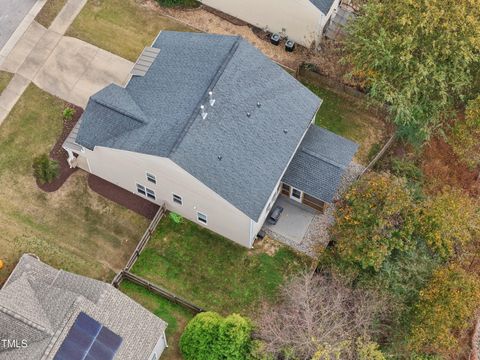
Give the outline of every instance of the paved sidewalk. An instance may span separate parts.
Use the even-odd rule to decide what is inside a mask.
[[[53,31],[59,34],[65,34],[65,33],[71,24],[87,2],[87,0],[69,0],[65,5],[49,27],[49,30]]]
[[[1,94],[0,99],[0,126],[10,111],[16,103],[30,83],[30,81],[19,74],[15,74],[11,81]]]

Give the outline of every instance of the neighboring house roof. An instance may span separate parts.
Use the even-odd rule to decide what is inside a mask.
[[[99,146],[109,147],[169,158],[252,219],[258,220],[272,192],[283,173],[321,103],[320,99],[280,67],[240,37],[198,33],[184,33],[163,31],[152,46],[161,49],[144,76],[133,76],[125,89],[112,85],[92,96],[83,115],[76,142],[89,149]],[[208,91],[213,91],[214,107],[209,106]],[[200,105],[204,105],[208,116],[202,120]]]
[[[310,0],[310,2],[318,8],[322,13],[326,15],[330,10],[334,2],[334,0]]]
[[[357,144],[353,142],[315,125],[311,125],[306,135],[285,174],[282,181],[315,197],[326,202],[331,202],[336,194],[341,179],[345,169],[352,160],[353,156],[358,148]]]
[[[53,359],[79,314],[84,313],[96,320],[123,339],[115,358],[117,360],[142,360],[151,355],[167,324],[109,284],[52,268],[30,255],[23,255],[10,277],[0,291],[0,339],[27,341],[28,347],[15,349],[4,349],[0,343],[0,360],[22,360]]]

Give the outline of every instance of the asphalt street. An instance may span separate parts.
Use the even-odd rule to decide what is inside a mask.
[[[8,40],[36,2],[36,0],[0,0],[0,51]]]

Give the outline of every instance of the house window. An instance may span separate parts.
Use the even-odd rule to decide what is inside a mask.
[[[146,175],[147,180],[152,183],[155,184],[156,184],[156,176],[147,172]]]
[[[290,198],[296,201],[301,202],[302,200],[302,191],[296,188],[292,187],[291,189]]]
[[[178,204],[181,205],[183,204],[183,200],[182,197],[176,194],[173,194],[173,202]]]
[[[153,190],[146,188],[146,196],[151,199],[155,200],[156,199],[155,192]]]
[[[136,183],[137,191],[138,193],[144,196],[146,196],[146,189],[143,185],[137,184]]]
[[[203,214],[204,213],[197,212],[197,220],[202,223],[207,224],[207,215]]]

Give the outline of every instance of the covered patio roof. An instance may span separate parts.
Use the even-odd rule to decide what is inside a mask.
[[[346,168],[350,163],[358,148],[357,144],[333,133],[325,129],[312,124],[309,129],[281,181],[300,190],[307,194],[325,202],[331,203],[338,189],[343,174]]]

